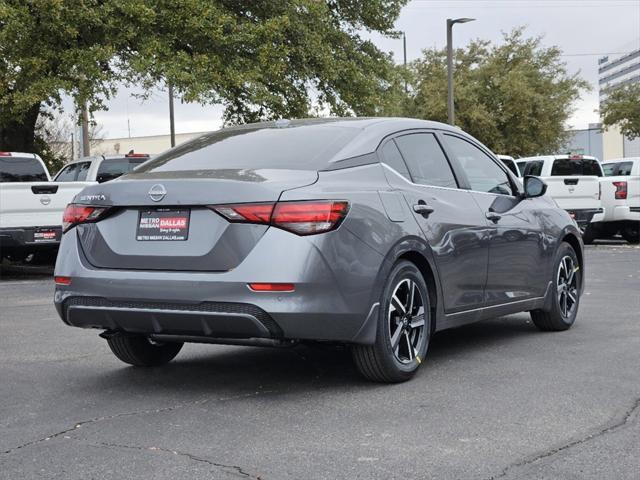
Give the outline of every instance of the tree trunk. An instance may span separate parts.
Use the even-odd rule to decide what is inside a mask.
[[[34,153],[35,127],[38,116],[40,112],[41,104],[37,103],[32,106],[24,115],[21,119],[9,122],[3,126],[0,126],[0,151],[16,151],[21,152]]]

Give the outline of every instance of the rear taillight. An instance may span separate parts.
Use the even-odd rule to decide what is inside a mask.
[[[96,207],[84,205],[73,204],[69,204],[64,211],[62,225],[63,232],[65,232],[75,225],[97,221],[106,211],[108,207]]]
[[[625,181],[616,181],[611,183],[616,187],[615,195],[615,199],[627,199],[627,182]]]
[[[345,201],[317,200],[319,201],[293,201],[273,203],[240,204],[211,206],[211,208],[229,221],[236,223],[252,223],[272,225],[299,235],[309,235],[327,232],[333,230],[338,227],[345,217],[349,209],[349,203]]]
[[[71,277],[65,276],[54,276],[54,280],[55,284],[60,285],[64,285],[66,286],[71,284]]]

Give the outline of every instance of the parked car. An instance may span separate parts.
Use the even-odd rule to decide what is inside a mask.
[[[587,234],[594,238],[609,238],[619,234],[630,243],[636,244],[640,242],[640,157],[606,160],[602,164],[605,176],[600,178],[600,182],[602,194],[602,199],[605,210],[604,218],[600,221],[590,224]]]
[[[329,342],[350,345],[357,368],[368,379],[384,382],[409,380],[425,359],[432,333],[495,316],[527,311],[540,330],[567,330],[575,321],[583,288],[584,258],[580,233],[570,216],[545,194],[546,186],[540,178],[524,177],[523,187],[484,145],[455,127],[422,120],[373,118],[369,119],[321,119],[260,123],[223,129],[194,139],[162,154],[123,177],[87,188],[65,212],[62,245],[55,269],[55,307],[66,325],[101,330],[116,358],[136,366],[162,365],[176,357],[184,342],[254,345],[289,346],[299,342]]]
[[[91,183],[95,182],[102,183],[116,178],[131,171],[138,166],[151,158],[148,154],[138,153],[131,153],[124,155],[100,155],[82,158],[67,164],[57,173],[54,180],[58,182],[71,182],[82,181]]]
[[[569,212],[581,229],[585,243],[589,243],[594,239],[586,229],[591,222],[600,222],[604,217],[604,210],[601,195],[599,178],[603,176],[603,171],[597,158],[591,156],[577,155],[556,155],[550,156],[527,157],[517,161],[518,166],[524,177],[528,175],[541,177],[548,186],[547,192],[558,204],[562,208]]]
[[[497,156],[500,161],[517,177],[521,177],[522,176],[516,163],[513,157],[508,155],[504,155],[498,154]]]
[[[32,153],[14,152],[0,152],[0,257],[21,261],[32,254],[47,255],[54,253],[59,244],[62,231],[62,216],[66,206],[86,184],[77,182],[65,183],[52,182],[47,168],[39,156]]]

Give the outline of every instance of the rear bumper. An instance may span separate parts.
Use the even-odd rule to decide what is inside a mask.
[[[97,328],[130,333],[177,335],[186,336],[226,338],[283,338],[283,331],[270,315],[254,305],[223,302],[203,302],[199,304],[190,304],[170,302],[151,302],[111,301],[101,297],[76,296],[66,298],[60,306],[60,314],[68,325],[84,328]]]
[[[98,269],[88,264],[73,230],[64,235],[54,275],[72,277],[71,285],[56,285],[54,300],[58,313],[64,322],[73,326],[151,335],[178,335],[203,338],[266,338],[335,341],[361,343],[359,334],[372,309],[371,295],[377,273],[383,261],[381,256],[361,242],[344,228],[316,238],[301,237],[273,228],[268,230],[256,246],[238,267],[227,272],[179,271],[154,271]],[[251,282],[278,282],[295,284],[295,292],[253,292],[246,285]],[[345,244],[352,248],[357,244],[358,262],[345,262],[350,256],[341,251]]]
[[[47,226],[45,227],[27,227],[5,228],[0,228],[0,250],[4,253],[12,253],[18,251],[33,251],[58,247],[62,234],[62,230],[60,226]],[[51,238],[44,238],[49,232],[53,232],[55,236]]]
[[[627,205],[619,205],[615,206],[607,207],[606,216],[600,221],[607,222],[632,221],[640,221],[640,207],[631,207]]]

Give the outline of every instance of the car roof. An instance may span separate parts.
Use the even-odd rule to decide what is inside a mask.
[[[337,127],[356,129],[361,131],[340,150],[330,158],[329,163],[333,163],[374,152],[384,137],[405,130],[415,130],[426,129],[448,131],[473,139],[458,127],[434,121],[397,117],[326,117],[324,118],[284,119],[246,124],[222,128],[218,132],[241,130],[254,130],[280,128],[282,129],[309,126],[333,128]],[[209,135],[216,132],[212,132],[204,135]]]

